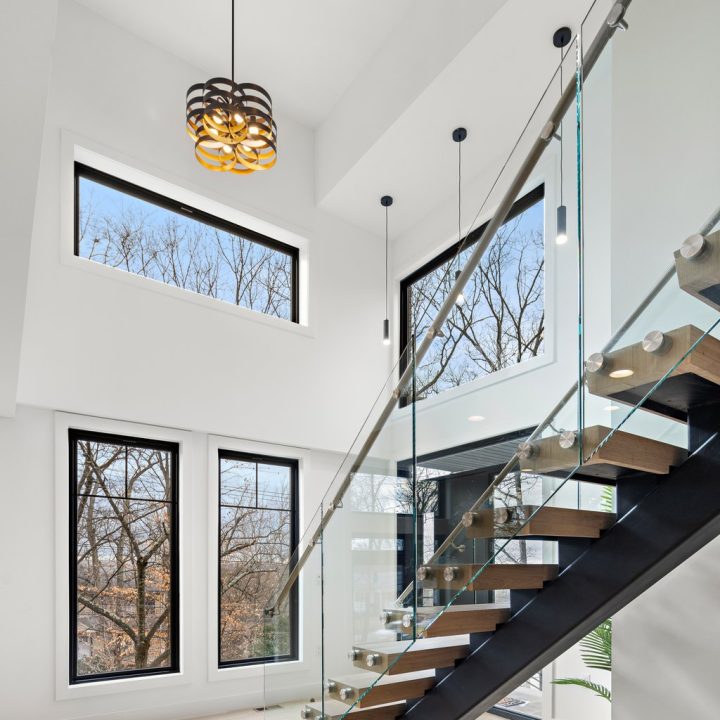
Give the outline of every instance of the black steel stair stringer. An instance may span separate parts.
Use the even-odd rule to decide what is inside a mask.
[[[488,709],[578,641],[601,622],[615,613],[720,534],[720,435],[715,433],[681,466],[675,469],[634,507],[509,621],[503,625],[402,716],[406,720],[470,720]]]

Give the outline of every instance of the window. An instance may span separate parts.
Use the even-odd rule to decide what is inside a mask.
[[[544,186],[540,186],[516,202],[507,220],[500,228],[463,292],[464,302],[455,305],[443,327],[444,336],[436,339],[417,369],[417,399],[423,399],[542,354],[544,349]],[[485,228],[481,226],[471,233],[466,246],[456,258],[460,245],[455,245],[401,282],[401,347],[405,348],[413,325],[418,339],[423,337],[455,282],[455,272],[463,267]]]
[[[179,668],[178,529],[178,444],[70,430],[70,571],[70,683],[128,676],[176,672]]]
[[[75,163],[75,255],[89,260],[186,290],[282,319],[298,322],[298,249],[80,164]]]
[[[224,667],[260,662],[297,659],[297,588],[293,590],[289,602],[271,622],[266,622],[264,610],[268,605],[297,544],[297,461],[221,450],[219,454],[219,647],[219,666]]]

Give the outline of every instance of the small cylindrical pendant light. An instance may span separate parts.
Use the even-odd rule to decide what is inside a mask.
[[[556,243],[560,245],[567,243],[567,209],[565,205],[561,204],[557,208],[556,235]]]
[[[459,127],[452,131],[452,140],[458,144],[458,199],[457,216],[458,238],[458,248],[460,248],[462,241],[461,212],[462,206],[462,157],[461,144],[467,137],[468,133],[466,128]],[[455,305],[459,308],[463,306],[465,302],[465,298],[461,290],[455,301]],[[454,278],[456,283],[462,272],[458,269],[455,273]],[[458,263],[460,256],[458,252]]]
[[[561,118],[559,130],[560,154],[560,203],[557,208],[556,225],[556,244],[561,245],[567,243],[567,208],[563,202],[563,143],[562,120]],[[553,34],[553,45],[560,50],[560,64],[559,68],[560,88],[561,97],[563,92],[563,48],[569,44],[572,34],[568,27],[561,27]]]
[[[388,281],[388,209],[393,203],[393,198],[388,195],[383,195],[380,200],[381,204],[385,209],[385,294],[386,316],[383,322],[383,339],[382,341],[384,345],[391,345],[390,337],[389,314]]]
[[[464,295],[461,291],[455,301],[456,306],[460,307],[464,305],[465,301],[465,299]],[[459,270],[455,272],[455,281],[457,282],[458,279],[461,273]]]

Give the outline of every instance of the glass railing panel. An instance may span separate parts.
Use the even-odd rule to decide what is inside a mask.
[[[322,678],[321,615],[318,609],[322,606],[321,535],[322,508],[318,507],[307,523],[305,529],[287,563],[280,565],[283,547],[271,546],[278,558],[266,555],[256,558],[256,576],[241,577],[245,593],[257,593],[260,588],[264,588],[265,606],[262,629],[255,643],[265,659],[262,666],[263,692],[261,707],[269,710],[281,704],[298,704],[298,713],[310,697],[320,699],[322,694]],[[235,622],[242,623],[248,620],[240,613]],[[243,533],[238,533],[238,546],[243,546]]]
[[[388,672],[392,672],[395,660],[413,641],[413,627],[404,638],[398,632],[397,627],[405,614],[414,616],[415,593],[411,591],[399,604],[397,600],[404,587],[405,578],[415,578],[417,558],[417,538],[414,463],[414,404],[411,383],[405,392],[399,393],[381,429],[373,435],[372,445],[368,452],[356,455],[345,478],[339,480],[342,496],[325,515],[322,536],[323,618],[323,679],[326,692],[323,697],[323,712],[328,716],[344,715],[363,701],[372,688]],[[411,356],[407,365],[411,377],[413,368]]]
[[[371,604],[382,599],[372,614],[377,625],[382,606],[395,600],[398,591],[383,572],[391,558],[394,575],[398,556],[386,549],[398,546],[397,526],[412,538],[412,419],[412,364],[404,355],[392,369],[347,453],[343,458],[318,508],[308,521],[289,562],[274,572],[265,592],[267,599],[262,640],[267,659],[263,667],[264,707],[271,707],[281,703],[295,703],[308,718],[322,714],[327,676],[325,669],[344,665],[354,637],[362,637],[362,613],[353,611],[352,581],[337,582],[346,568],[361,567],[368,558],[379,560],[355,576],[358,589],[376,571],[387,585],[386,592],[364,599]],[[370,518],[376,527],[370,533],[348,525],[348,517],[357,524]],[[302,474],[301,484],[309,488],[316,482],[311,474]],[[339,625],[341,613],[346,611],[350,626]],[[358,627],[357,633],[343,634],[354,622]],[[390,535],[390,516],[399,522]],[[393,463],[403,461],[403,467],[396,470]],[[409,368],[402,379],[401,365]],[[408,545],[407,558],[413,557]]]
[[[509,187],[523,156],[553,116],[552,134],[527,183],[513,199],[523,207],[497,228],[494,236],[486,238],[487,249],[463,288],[461,302],[455,301],[442,325],[432,322],[442,314],[443,292],[440,284],[432,303],[424,297],[412,309],[417,327],[440,329],[425,355],[418,359],[418,402],[416,410],[416,442],[418,458],[418,488],[433,501],[418,517],[422,556],[416,583],[418,608],[416,636],[422,639],[449,608],[461,605],[510,604],[509,586],[490,579],[499,565],[550,567],[557,563],[557,544],[522,532],[537,510],[545,506],[574,509],[598,505],[598,493],[569,478],[582,457],[577,433],[581,423],[578,319],[580,311],[578,290],[580,261],[578,185],[576,172],[578,105],[576,78],[576,47],[573,39],[513,151],[487,196],[492,199]],[[467,249],[448,265],[448,272],[473,261]],[[529,187],[542,187],[541,200],[530,206],[525,199]],[[559,117],[553,112],[564,87],[570,103]],[[558,226],[558,208],[564,206],[565,233]],[[485,200],[479,218],[499,201]]]
[[[585,215],[584,314],[586,380],[584,398],[585,433],[593,436],[584,447],[584,460],[588,463],[630,444],[655,456],[668,454],[674,464],[681,462],[688,447],[687,421],[694,409],[714,399],[716,392],[708,361],[716,354],[720,308],[714,301],[713,250],[720,245],[717,221],[720,203],[717,154],[708,153],[704,140],[720,116],[720,99],[705,89],[714,83],[720,62],[697,62],[698,49],[720,19],[720,5],[701,2],[685,15],[684,33],[678,35],[667,5],[646,0],[633,0],[624,16],[630,30],[614,35],[597,71],[583,81],[583,206]],[[668,96],[673,98],[672,105],[660,110]],[[691,103],[693,113],[682,111],[685,102]],[[583,25],[583,35],[591,31]]]

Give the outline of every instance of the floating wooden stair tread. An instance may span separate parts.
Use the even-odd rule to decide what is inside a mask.
[[[316,702],[306,704],[301,712],[300,717],[304,719],[317,718],[324,720],[338,720],[347,714],[362,720],[393,720],[403,714],[406,708],[405,702],[377,706],[369,708],[353,708],[348,713],[348,705],[339,701],[327,698],[324,703]]]
[[[678,282],[681,289],[716,309],[720,310],[720,230],[704,237],[696,236],[687,239],[683,245],[683,249],[675,252],[675,262]],[[683,250],[687,256],[683,256]]]
[[[330,698],[349,704],[356,703],[355,707],[361,708],[391,703],[420,697],[436,683],[434,668],[422,671],[397,675],[384,675],[378,679],[377,674],[370,672],[330,679],[328,683],[328,694]]]
[[[374,672],[396,675],[443,667],[452,667],[456,661],[465,657],[469,651],[469,641],[467,636],[448,637],[416,640],[415,642],[405,641],[358,646],[353,647],[355,655],[352,663],[357,667]]]
[[[463,517],[463,523],[466,528],[465,533],[468,538],[548,537],[599,538],[602,531],[614,524],[616,516],[611,513],[542,506],[523,505],[519,506],[495,508],[472,513],[466,513]]]
[[[638,404],[666,374],[671,373],[643,404],[643,408],[683,421],[687,420],[688,408],[720,401],[720,340],[711,336],[704,336],[699,328],[689,325],[664,333],[664,342],[656,352],[645,351],[641,342],[606,353],[601,368],[587,373],[588,390],[593,394],[633,405]],[[684,354],[699,340],[698,345],[683,358]],[[633,372],[629,376],[622,371]]]
[[[417,634],[424,638],[445,637],[468,633],[493,632],[499,624],[506,622],[510,615],[509,605],[498,603],[486,603],[484,604],[454,604],[449,607],[439,606],[417,607]],[[396,624],[399,632],[412,633],[412,612],[407,609],[395,609],[387,610],[387,624]]]
[[[682,463],[686,457],[686,451],[673,445],[618,430],[613,432],[610,428],[598,425],[586,428],[583,433],[582,443],[583,455],[587,458],[576,474],[593,479],[613,481],[628,471],[636,471],[654,474],[668,474],[671,468]],[[530,456],[520,458],[520,467],[528,472],[547,473],[567,472],[577,466],[580,454],[578,441],[566,448],[561,446],[562,436],[551,436],[520,445],[520,452]]]
[[[542,589],[544,583],[554,579],[558,572],[558,566],[546,564],[490,564],[486,566],[482,564],[459,564],[457,565],[433,565],[420,567],[418,576],[423,587],[428,588],[455,590],[465,589],[475,591],[509,589]],[[476,575],[475,579],[469,582]]]

